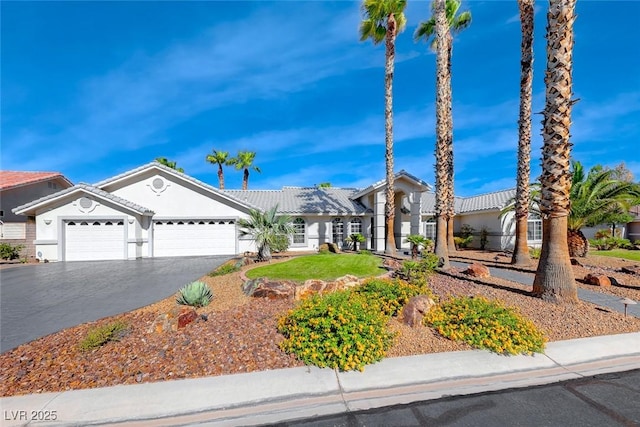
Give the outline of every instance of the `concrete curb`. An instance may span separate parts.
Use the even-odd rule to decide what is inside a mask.
[[[640,369],[640,332],[580,339],[548,343],[546,353],[533,356],[503,356],[477,350],[386,359],[366,368],[365,372],[340,372],[312,367],[295,368],[234,375],[21,396],[0,398],[4,426],[45,425],[85,425],[124,424],[133,426],[200,425],[230,426],[235,425],[254,425],[327,415],[452,396],[545,384],[598,374]],[[56,421],[36,420],[35,416],[52,414],[54,410],[57,417]]]

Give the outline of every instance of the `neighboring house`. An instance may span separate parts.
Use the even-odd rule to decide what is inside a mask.
[[[58,172],[34,172],[0,171],[0,242],[25,246],[21,252],[21,257],[32,258],[36,256],[35,247],[33,243],[36,237],[35,220],[33,216],[16,215],[12,210],[17,207],[33,200],[59,191],[72,186],[71,182]]]
[[[291,240],[290,250],[316,250],[323,242],[333,242],[342,246],[349,234],[362,233],[367,241],[362,247],[383,252],[385,245],[385,181],[379,181],[364,189],[340,188],[311,188],[285,187],[280,190],[222,190],[160,164],[153,162],[93,185],[79,184],[14,208],[16,214],[34,217],[36,232],[35,246],[40,259],[68,260],[134,259],[148,257],[216,255],[232,255],[256,250],[249,237],[239,237],[238,219],[247,217],[251,209],[267,210],[278,204],[278,211],[291,216],[295,232]],[[396,207],[395,236],[398,248],[408,250],[407,234],[434,235],[434,195],[427,183],[401,170],[395,177],[395,203]],[[499,218],[500,211],[514,194],[514,189],[466,198],[457,198],[455,227],[458,231],[462,224],[469,224],[478,231],[486,226],[490,237],[487,248],[504,250],[513,246],[514,236],[512,214]],[[530,226],[531,244],[541,241],[541,222],[533,218]]]
[[[631,208],[630,213],[634,218],[631,222],[627,224],[626,231],[626,237],[633,243],[640,240],[640,204]]]

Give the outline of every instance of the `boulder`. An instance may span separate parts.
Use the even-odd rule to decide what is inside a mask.
[[[416,327],[421,326],[424,315],[436,304],[432,299],[425,295],[419,295],[411,298],[404,307],[403,307],[399,317],[401,322],[411,327]]]
[[[472,263],[467,269],[463,271],[463,273],[473,277],[484,278],[490,277],[490,272],[488,268],[482,264],[478,263]]]
[[[328,282],[315,279],[310,279],[306,281],[301,285],[296,288],[295,299],[300,300],[315,294],[324,294],[355,287],[361,284],[360,280],[356,276],[350,275],[346,275],[333,281]]]
[[[172,331],[176,331],[184,327],[198,318],[196,310],[190,307],[176,306],[167,312],[159,314],[147,331],[150,333],[160,333]]]
[[[385,258],[383,261],[383,267],[389,269],[387,270],[397,271],[402,269],[402,263],[399,261],[395,259],[389,258]]]
[[[571,265],[578,266],[583,266],[583,264],[579,262],[580,261],[575,258],[572,258],[570,259]]]
[[[337,244],[333,243],[326,242],[326,243],[321,244],[318,249],[319,252],[324,252],[341,253],[340,249]]]
[[[184,328],[185,326],[194,321],[199,317],[195,309],[183,308],[182,312],[178,315],[177,320],[177,328],[180,329]]]
[[[285,281],[271,281],[266,278],[256,278],[258,279],[248,280],[243,285],[243,291],[247,296],[272,299],[285,299],[293,297],[295,288],[295,284],[293,282]]]
[[[600,286],[605,287],[611,286],[611,282],[610,280],[606,275],[602,274],[593,274],[589,273],[584,277],[584,281],[588,284],[596,286]]]

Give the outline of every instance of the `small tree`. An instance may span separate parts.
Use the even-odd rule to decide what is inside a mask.
[[[290,217],[286,215],[277,215],[278,205],[265,212],[262,212],[254,209],[250,210],[248,219],[241,218],[237,221],[240,228],[239,232],[240,236],[250,236],[255,242],[258,252],[258,260],[263,261],[271,260],[271,248],[278,245],[283,236],[287,238],[294,232]]]
[[[417,259],[420,247],[425,248],[429,246],[432,243],[430,239],[418,234],[413,234],[415,235],[410,235],[406,237],[405,241],[412,244],[411,249],[412,259]]]

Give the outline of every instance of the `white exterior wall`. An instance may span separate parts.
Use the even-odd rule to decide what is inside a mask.
[[[76,194],[73,198],[62,201],[55,207],[49,209],[36,212],[36,233],[37,239],[35,243],[38,258],[53,261],[63,260],[65,251],[64,243],[64,220],[82,220],[87,221],[101,219],[108,219],[123,220],[128,225],[125,238],[128,242],[133,239],[131,243],[127,243],[128,258],[136,258],[138,243],[135,239],[138,234],[143,235],[140,222],[142,216],[130,214],[119,207],[97,199],[93,196],[87,196],[95,201],[93,206],[89,211],[83,210],[77,201],[85,194]]]
[[[467,224],[475,229],[473,241],[471,247],[476,248],[480,248],[480,231],[484,226],[489,233],[487,243],[485,249],[490,250],[503,250],[508,249],[509,243],[513,249],[512,241],[515,237],[514,233],[515,229],[511,229],[509,220],[501,221],[499,215],[499,211],[489,211],[487,212],[477,212],[459,215],[457,217],[460,228],[463,224]]]

